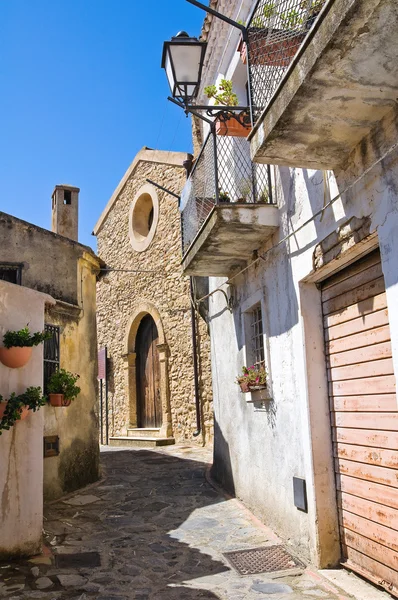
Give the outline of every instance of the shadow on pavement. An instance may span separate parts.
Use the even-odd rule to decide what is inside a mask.
[[[200,587],[199,581],[192,590],[189,582],[194,579],[206,577],[229,570],[223,563],[200,551],[196,546],[206,547],[206,539],[211,536],[216,522],[208,513],[204,516],[193,511],[224,501],[205,479],[205,463],[148,450],[119,450],[102,452],[102,463],[104,467],[104,479],[97,485],[75,493],[64,502],[47,505],[45,512],[45,538],[55,554],[70,555],[50,564],[34,564],[41,571],[32,573],[33,563],[13,563],[14,575],[8,583],[17,578],[20,586],[25,576],[24,589],[13,589],[12,597],[31,598],[31,591],[40,589],[45,577],[49,586],[42,598],[87,600],[92,597],[98,600],[121,600],[125,599],[146,600],[192,600],[220,598],[213,593]],[[0,585],[8,571],[0,568]],[[90,564],[91,557],[98,559]]]

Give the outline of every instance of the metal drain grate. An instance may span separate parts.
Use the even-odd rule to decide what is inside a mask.
[[[299,568],[305,568],[305,565],[289,553],[283,545],[274,545],[266,547],[224,553],[225,558],[229,561],[232,567],[241,575],[251,575],[269,572],[282,571]]]

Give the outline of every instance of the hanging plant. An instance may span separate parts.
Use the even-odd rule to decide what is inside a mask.
[[[24,393],[17,395],[13,392],[8,400],[4,400],[3,396],[0,395],[0,436],[3,430],[8,430],[18,421],[26,417],[30,409],[34,412],[40,409],[44,405],[46,401],[42,394],[42,391],[40,387],[28,387]]]
[[[27,325],[25,328],[17,331],[8,331],[4,334],[3,339],[4,347],[0,347],[0,361],[6,366],[10,368],[19,368],[27,364],[32,354],[32,347],[36,346],[51,338],[52,334],[49,332],[39,332],[31,333]]]

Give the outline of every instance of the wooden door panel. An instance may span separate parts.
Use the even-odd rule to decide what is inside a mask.
[[[147,315],[141,322],[137,334],[136,352],[137,356],[137,405],[138,423],[140,427],[149,428],[157,428],[161,426],[162,418],[162,412],[159,408],[160,394],[159,359],[157,346],[158,342],[158,334],[156,326],[151,316]]]

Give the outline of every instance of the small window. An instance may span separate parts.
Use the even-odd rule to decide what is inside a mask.
[[[44,458],[56,456],[58,456],[60,452],[59,451],[59,437],[57,436],[46,436],[43,441],[44,443]]]
[[[14,284],[21,285],[22,265],[19,264],[17,265],[9,263],[0,263],[0,280],[6,281]]]
[[[71,205],[71,191],[69,190],[64,190],[64,204],[67,205]]]
[[[53,373],[59,369],[60,361],[60,349],[59,347],[60,331],[59,327],[46,324],[44,330],[52,334],[52,337],[44,341],[44,363],[43,384],[43,388],[45,395],[47,392],[47,388],[49,379]]]
[[[265,362],[264,343],[263,327],[261,307],[259,304],[252,312],[251,315],[251,345],[253,361],[253,364],[259,366],[264,366]]]

